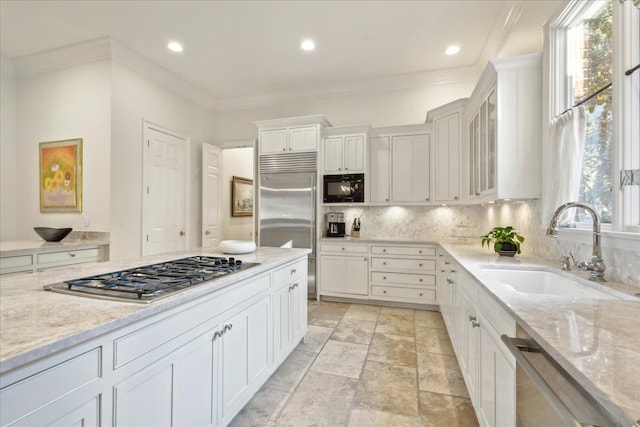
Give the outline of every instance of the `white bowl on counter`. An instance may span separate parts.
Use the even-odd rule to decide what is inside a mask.
[[[254,252],[256,248],[256,245],[254,241],[238,240],[225,240],[220,242],[219,249],[223,252],[227,254],[244,254]]]

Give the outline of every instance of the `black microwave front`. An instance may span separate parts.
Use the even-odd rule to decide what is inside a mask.
[[[364,203],[364,174],[344,174],[340,175],[323,175],[323,203]]]

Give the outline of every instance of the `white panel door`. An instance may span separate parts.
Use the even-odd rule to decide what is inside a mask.
[[[323,155],[324,163],[324,170],[325,174],[337,174],[342,173],[343,163],[343,141],[342,137],[335,137],[333,138],[326,138],[324,141],[324,157]]]
[[[143,162],[143,255],[148,255],[178,251],[186,248],[185,226],[186,210],[185,196],[186,156],[188,144],[187,138],[181,137],[149,124],[145,124],[145,134]]]
[[[286,151],[287,143],[287,129],[275,129],[273,130],[264,130],[260,132],[259,146],[260,148],[260,154],[265,154],[280,153]]]
[[[202,228],[202,246],[211,248],[219,245],[221,238],[220,212],[221,206],[221,178],[222,174],[221,155],[221,149],[212,145],[204,143],[202,147]]]
[[[315,151],[318,147],[318,129],[315,125],[310,127],[294,128],[289,129],[289,151]]]
[[[390,199],[390,154],[389,137],[376,137],[371,138],[370,155],[369,191],[370,197],[370,202],[377,203],[388,203]]]
[[[412,135],[410,136],[403,136],[393,137],[392,146],[392,174],[391,181],[392,195],[391,200],[395,202],[429,202],[429,135]]]

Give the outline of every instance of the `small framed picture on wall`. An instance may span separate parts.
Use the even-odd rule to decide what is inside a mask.
[[[51,212],[82,212],[82,138],[45,142],[39,143],[39,175],[40,211],[44,213]]]
[[[244,178],[233,176],[232,179],[232,198],[231,202],[232,210],[232,217],[253,216],[253,180],[251,179]]]

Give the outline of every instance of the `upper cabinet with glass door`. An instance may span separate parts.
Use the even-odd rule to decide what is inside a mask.
[[[463,152],[463,194],[466,200],[472,202],[483,202],[501,199],[528,199],[540,197],[541,139],[541,66],[540,55],[535,54],[517,57],[491,60],[485,69],[464,110],[463,129],[465,133]]]

